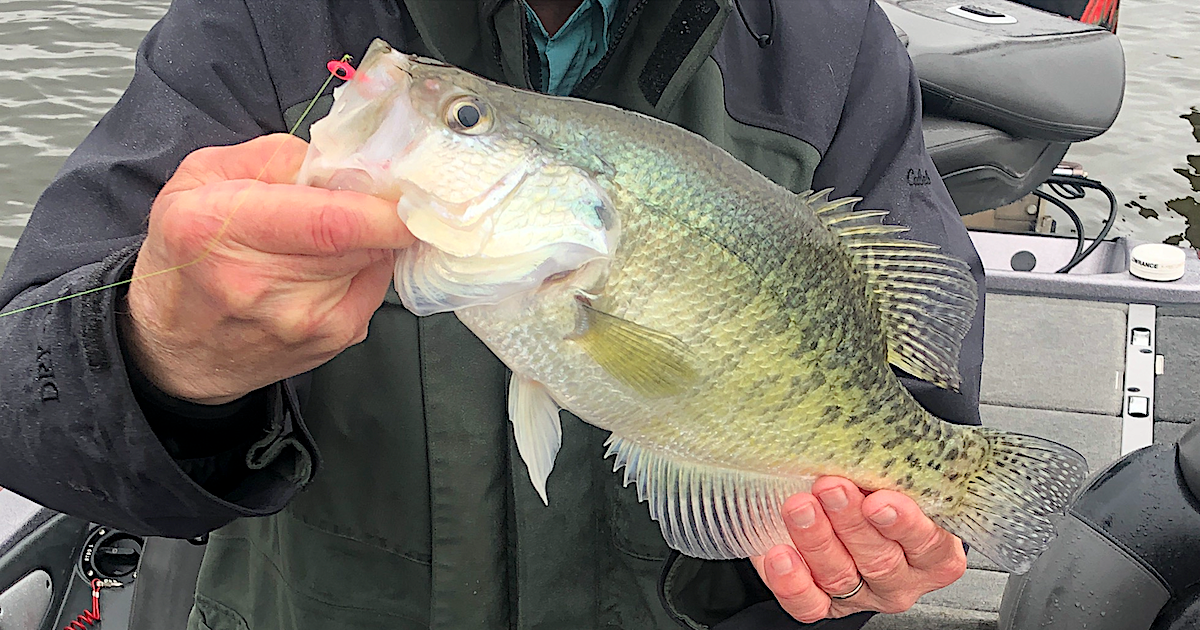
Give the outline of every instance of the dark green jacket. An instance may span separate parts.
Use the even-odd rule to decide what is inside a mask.
[[[190,628],[232,630],[672,628],[737,627],[748,618],[786,620],[746,562],[707,562],[670,556],[656,525],[602,457],[605,433],[564,414],[562,450],[549,481],[550,507],[539,501],[515,452],[506,415],[507,370],[450,314],[417,319],[390,297],[372,319],[369,339],[315,371],[218,409],[199,409],[157,393],[124,359],[114,320],[120,296],[108,291],[0,321],[0,349],[17,357],[45,352],[54,367],[53,398],[31,362],[0,365],[0,386],[13,395],[0,428],[0,483],[51,507],[143,534],[194,536],[212,530]],[[374,37],[518,86],[529,86],[525,14],[512,0],[288,0],[178,0],[145,40],[130,89],[72,157],[40,201],[0,286],[0,302],[18,306],[128,276],[153,196],[186,154],[201,146],[232,143],[290,127],[327,76],[324,62],[348,53],[359,57]],[[773,26],[766,2],[744,0],[744,23],[728,0],[625,0],[606,59],[580,84],[577,95],[658,116],[699,132],[771,178],[795,191],[833,186],[835,196],[856,194],[913,228],[912,237],[942,244],[971,263],[982,282],[979,262],[944,188],[934,174],[921,137],[919,91],[907,56],[879,8],[869,0],[779,0]],[[978,321],[964,349],[962,395],[908,382],[925,406],[951,421],[976,422],[982,329]],[[749,31],[771,31],[772,45],[760,48]],[[42,455],[51,452],[69,456],[50,465]]]

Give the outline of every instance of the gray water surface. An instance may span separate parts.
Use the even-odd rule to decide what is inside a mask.
[[[29,217],[34,202],[68,155],[119,97],[132,75],[134,53],[140,40],[167,8],[168,0],[0,0],[0,267],[7,259]]]
[[[168,0],[0,0],[0,268],[6,261],[39,194],[71,151],[119,96],[129,81],[135,49],[140,39],[168,7]],[[1122,2],[1120,32],[1128,60],[1128,84],[1124,108],[1113,129],[1102,137],[1073,147],[1069,155],[1115,191],[1121,203],[1121,220],[1113,234],[1200,244],[1200,115],[1200,60],[1200,8],[1194,0],[1126,0]],[[1108,210],[1097,202],[1082,204],[1088,233],[1095,233]]]
[[[1200,114],[1194,113],[1200,106],[1200,4],[1193,0],[1122,0],[1118,32],[1126,52],[1127,82],[1123,108],[1112,128],[1099,138],[1073,146],[1066,158],[1082,163],[1089,174],[1112,189],[1121,203],[1121,219],[1112,233],[1147,240],[1178,241],[1186,236],[1191,245],[1200,248],[1200,180],[1196,179],[1200,168]],[[1086,204],[1085,233],[1094,235],[1108,213],[1106,203]]]

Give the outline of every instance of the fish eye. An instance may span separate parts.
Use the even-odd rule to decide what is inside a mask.
[[[490,127],[491,117],[488,108],[481,102],[476,99],[468,97],[456,100],[447,108],[446,117],[446,122],[449,127],[456,132],[473,135],[485,133]]]

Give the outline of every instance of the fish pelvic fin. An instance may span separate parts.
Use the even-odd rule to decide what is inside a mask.
[[[670,547],[690,556],[705,559],[732,559],[764,554],[775,545],[792,544],[781,515],[783,503],[790,495],[810,489],[813,479],[775,476],[687,462],[661,451],[643,446],[614,434],[608,440],[606,458],[615,454],[614,472],[624,468],[624,485],[636,484],[639,501],[648,501],[651,518],[658,522],[664,539]]]
[[[514,438],[520,455],[527,468],[531,481],[540,498],[548,505],[546,485],[562,442],[562,432],[558,405],[543,385],[527,377],[515,373],[511,376],[508,400],[509,415],[514,431]]]
[[[967,495],[950,512],[931,516],[939,525],[957,535],[1006,571],[1018,574],[1027,572],[1038,555],[1044,551],[1055,536],[1055,520],[1065,512],[1087,474],[1087,463],[1083,456],[1068,447],[1042,438],[978,428],[988,443],[989,451],[984,468],[967,482]]]
[[[581,302],[579,326],[570,339],[579,344],[587,354],[612,376],[647,398],[658,398],[677,394],[689,388],[699,380],[693,353],[683,342],[671,335],[601,311]]]
[[[888,361],[909,374],[943,388],[957,391],[961,383],[957,365],[963,339],[970,328],[978,299],[976,283],[966,263],[939,250],[935,245],[898,238],[908,227],[882,224],[883,210],[855,210],[856,197],[828,201],[829,189],[803,198],[827,227],[843,244],[857,266],[864,271],[879,309],[888,346]]]

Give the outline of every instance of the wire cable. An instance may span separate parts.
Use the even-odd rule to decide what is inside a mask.
[[[1076,247],[1072,256],[1068,261],[1067,266],[1079,258],[1085,247],[1085,242],[1084,229],[1080,218],[1077,213],[1064,202],[1057,198],[1041,190],[1034,190],[1033,194],[1042,199],[1056,206],[1066,214],[1074,224],[1076,231]],[[1070,269],[1065,265],[1054,273],[1065,273]]]
[[[1109,214],[1100,231],[1089,246],[1080,251],[1062,268],[1057,273],[1067,273],[1094,252],[1105,239],[1117,221],[1119,206],[1114,193],[1100,182],[1086,177],[1071,175],[1056,175],[1049,178],[1045,182],[1058,194],[1060,187],[1071,194],[1065,198],[1072,199],[1082,198],[1086,193],[1085,189],[1091,189],[1100,191],[1106,196],[1109,202]],[[1082,242],[1082,230],[1080,230],[1080,237]]]

